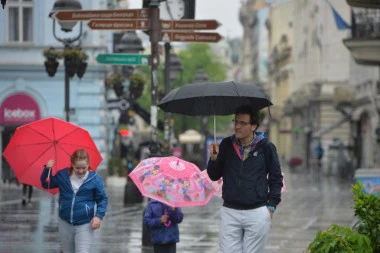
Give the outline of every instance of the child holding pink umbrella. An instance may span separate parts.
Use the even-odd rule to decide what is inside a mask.
[[[145,226],[151,230],[151,240],[154,249],[154,253],[176,253],[176,243],[179,242],[179,229],[178,224],[182,222],[184,216],[182,212],[181,208],[176,208],[168,206],[163,203],[151,198],[145,212],[143,221]]]

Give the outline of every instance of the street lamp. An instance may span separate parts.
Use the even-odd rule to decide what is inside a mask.
[[[203,154],[206,155],[206,148],[205,141],[208,134],[208,128],[207,130],[208,122],[208,117],[206,116],[201,116],[200,119],[201,120],[200,124],[201,128],[201,132],[204,138],[204,142],[202,143],[201,148]],[[208,75],[205,73],[202,67],[201,66],[198,70],[197,74],[194,79],[193,82],[194,83],[204,83],[209,81]]]
[[[170,82],[176,79],[179,73],[183,71],[182,63],[178,57],[175,53],[170,53],[171,47],[170,43],[165,43],[164,48],[165,46],[165,58],[164,81],[164,92],[166,96],[170,91],[171,86]],[[170,124],[170,120],[171,114],[165,111],[164,118],[164,151],[166,155],[170,155],[171,141],[171,137],[172,135],[170,129],[171,129]]]
[[[70,74],[68,73],[69,69],[72,69],[75,65],[78,70],[79,61],[69,61],[68,57],[64,57],[65,71],[65,117],[66,121],[70,121]],[[63,10],[81,10],[82,7],[79,1],[75,0],[57,0],[54,4],[53,8],[49,15],[50,18],[55,12]],[[69,50],[74,42],[80,39],[82,32],[82,22],[80,22],[80,31],[78,35],[72,38],[61,38],[56,35],[56,31],[55,26],[56,21],[57,20],[53,19],[53,34],[56,40],[60,41],[64,44],[65,50]],[[77,23],[77,21],[72,22],[57,22],[61,25],[61,30],[65,32],[71,32],[73,28]],[[83,75],[85,71],[82,71],[81,75]]]
[[[122,34],[118,33],[114,33],[114,44],[113,49],[114,53],[127,53],[136,54],[140,51],[144,50],[141,39],[137,35],[136,31],[128,31]],[[137,187],[131,178],[127,176],[127,182],[124,189],[124,204],[139,203],[143,200],[142,196]],[[128,174],[133,166],[129,167],[132,163],[134,156],[134,150],[133,145],[124,145],[124,143],[121,143],[120,150],[124,147],[124,152],[120,152],[123,160],[125,159],[128,166]],[[130,104],[127,109],[121,111],[120,113],[119,124],[133,124],[133,110],[129,110]],[[129,78],[134,71],[134,67],[130,65],[123,65],[121,68],[121,72],[125,78]],[[134,104],[134,96],[129,93],[129,96],[126,100]],[[121,91],[118,97],[121,98],[125,97],[125,93]],[[117,67],[114,72],[118,72]],[[122,85],[121,90],[125,87]]]
[[[121,38],[120,43],[116,48],[116,52],[127,53],[136,54],[144,50],[144,48],[142,44],[142,40],[137,35],[136,31],[126,31]],[[130,65],[124,65],[126,66],[122,66],[122,72],[127,79],[133,72],[134,70],[134,67]]]

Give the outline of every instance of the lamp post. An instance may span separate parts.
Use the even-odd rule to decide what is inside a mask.
[[[179,73],[183,71],[182,63],[181,62],[177,55],[173,53],[170,53],[171,47],[170,43],[165,43],[164,48],[165,46],[165,58],[164,81],[165,87],[164,92],[166,96],[169,93],[171,88],[172,88],[170,82],[176,79]],[[164,151],[166,155],[170,155],[170,151],[171,141],[170,143],[171,135],[170,118],[171,114],[167,112],[165,112],[164,117]]]
[[[120,44],[116,45],[115,46],[115,52],[136,54],[144,50],[144,48],[142,44],[142,40],[137,35],[136,31],[128,31],[124,33],[120,39]],[[127,79],[133,72],[134,70],[134,67],[130,65],[124,65],[126,66],[122,66],[122,72]]]
[[[137,35],[135,31],[126,31],[123,35],[119,34],[114,34],[114,53],[131,53],[135,54],[144,49],[141,39]],[[131,178],[127,176],[127,182],[125,186],[124,193],[124,205],[135,203],[139,203],[143,201],[143,198],[137,187]],[[134,148],[132,144],[126,145],[122,143],[120,144],[125,146],[125,152],[120,152],[123,160],[126,159],[128,175],[133,166],[129,167],[132,163],[134,156]],[[121,110],[121,114],[119,120],[119,124],[132,124],[133,111],[129,109],[129,105],[127,109]],[[126,79],[132,74],[134,70],[134,66],[123,65],[121,71]],[[133,104],[135,103],[133,96],[129,95],[130,96],[126,99]],[[125,93],[121,92],[119,97],[125,97]],[[123,149],[121,145],[120,150]]]
[[[201,116],[200,119],[201,133],[204,138],[204,142],[202,143],[201,148],[203,154],[206,155],[206,149],[205,142],[208,135],[208,128],[207,130],[208,122],[208,117],[206,116]],[[209,81],[208,75],[205,73],[202,67],[201,66],[198,70],[197,74],[194,79],[193,82],[194,83],[204,83],[208,81]]]
[[[64,60],[65,68],[65,104],[64,108],[66,121],[70,121],[70,83],[68,71],[67,67],[74,67],[68,65],[72,64],[65,56]],[[56,11],[67,10],[81,10],[82,7],[79,1],[75,0],[57,0],[54,4],[53,8],[49,15],[50,18]],[[70,48],[74,42],[79,40],[82,34],[82,22],[80,22],[80,31],[78,35],[72,38],[61,38],[57,36],[55,26],[57,20],[53,19],[53,34],[55,39],[63,43],[65,48],[66,49]],[[72,32],[73,27],[77,24],[77,20],[72,22],[57,22],[61,25],[61,30],[65,32]]]

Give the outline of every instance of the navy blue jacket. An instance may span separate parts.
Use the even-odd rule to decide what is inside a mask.
[[[143,221],[145,226],[151,230],[151,242],[154,244],[160,244],[175,243],[179,242],[179,231],[178,224],[182,222],[183,218],[183,214],[181,208],[177,208],[173,211],[166,205],[158,201],[151,199],[149,202],[145,212]],[[165,213],[165,209],[168,211],[169,219],[171,222],[171,226],[167,227],[163,224],[160,223],[161,216]]]
[[[216,181],[223,177],[222,197],[224,201],[224,206],[236,209],[252,209],[267,205],[276,207],[281,200],[281,192],[283,176],[282,176],[278,157],[275,146],[264,137],[264,133],[256,132],[256,137],[251,147],[248,157],[243,161],[241,157],[237,141],[234,135],[223,139],[219,147],[219,153],[216,161],[209,160],[207,170],[208,174],[211,180]]]
[[[102,178],[93,171],[90,171],[88,176],[78,190],[76,194],[74,192],[70,180],[68,167],[58,171],[55,176],[50,175],[50,185],[45,181],[48,175],[49,170],[45,168],[42,173],[40,178],[42,186],[46,189],[50,188],[51,189],[58,187],[60,192],[59,197],[59,214],[60,218],[73,225],[82,225],[90,222],[95,215],[101,219],[105,216],[108,200],[105,190]]]

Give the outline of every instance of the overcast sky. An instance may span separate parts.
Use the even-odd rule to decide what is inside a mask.
[[[228,38],[242,37],[243,33],[243,29],[239,21],[239,9],[241,5],[241,0],[196,0],[196,12],[195,17],[197,20],[210,19],[214,19],[218,21],[221,25],[216,31],[225,38],[230,37]],[[129,0],[129,9],[140,9],[142,6],[142,0]]]

